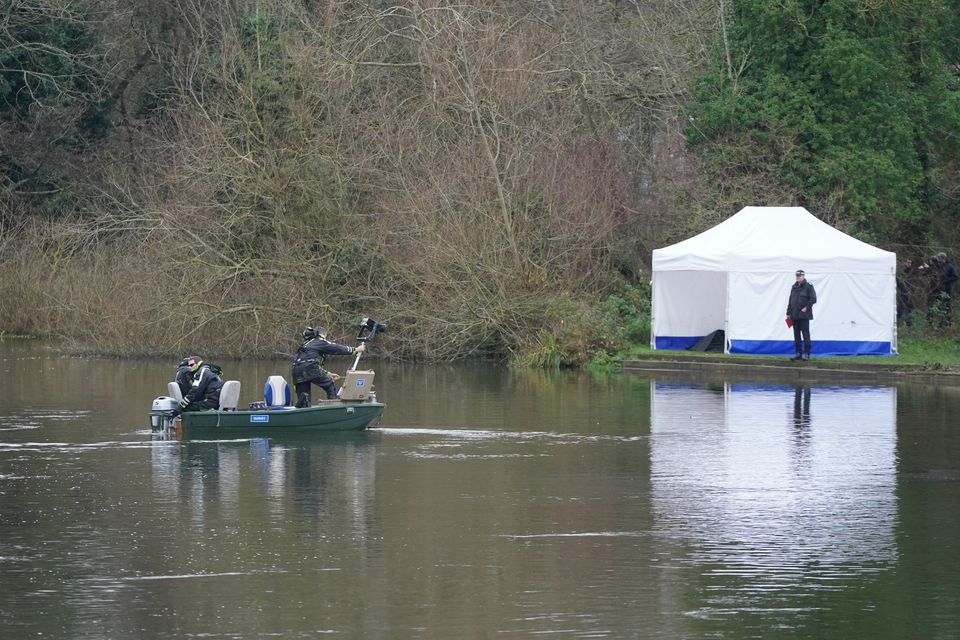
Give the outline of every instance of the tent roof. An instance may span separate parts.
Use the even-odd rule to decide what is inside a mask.
[[[812,274],[823,273],[895,274],[896,255],[858,240],[823,222],[801,207],[746,207],[730,218],[710,229],[682,242],[653,251],[653,271],[706,271],[766,273],[787,272],[803,269]]]

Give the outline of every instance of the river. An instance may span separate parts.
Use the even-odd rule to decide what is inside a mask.
[[[520,372],[489,363],[421,366],[365,361],[377,370],[376,389],[388,408],[376,428],[356,434],[194,441],[164,440],[151,432],[146,413],[173,373],[175,361],[66,358],[31,341],[0,340],[0,638],[523,638],[956,638],[960,627],[960,442],[955,417],[960,411],[960,386],[860,385],[697,376]],[[258,400],[266,375],[290,372],[279,362],[221,362],[228,377],[242,381],[241,404]]]

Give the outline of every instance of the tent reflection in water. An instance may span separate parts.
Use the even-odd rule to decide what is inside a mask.
[[[792,332],[784,324],[786,306],[796,269],[805,269],[807,278],[816,288],[818,300],[811,325],[813,355],[896,355],[896,254],[871,246],[829,226],[801,207],[747,207],[722,223],[694,237],[653,252],[652,345],[653,349],[686,350],[712,331],[725,331],[725,353],[789,355],[794,353]]]
[[[657,529],[684,549],[692,549],[695,562],[712,570],[699,574],[711,584],[701,591],[732,607],[735,599],[776,598],[775,591],[803,584],[819,589],[830,580],[856,582],[872,571],[893,566],[897,558],[897,389],[893,387],[838,387],[807,385],[763,385],[725,382],[709,385],[651,382],[651,485]]]

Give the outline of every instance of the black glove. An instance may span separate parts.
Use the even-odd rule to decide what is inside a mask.
[[[171,418],[175,418],[179,416],[181,413],[181,408],[178,406],[171,410],[171,415],[170,413]]]

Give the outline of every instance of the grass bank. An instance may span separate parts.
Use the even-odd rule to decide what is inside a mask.
[[[910,368],[922,367],[933,370],[960,371],[960,340],[954,337],[907,337],[899,340],[899,354],[895,356],[827,356],[813,359],[817,361],[828,361],[832,363],[869,366],[886,369],[899,367]],[[680,357],[687,359],[702,359],[708,361],[780,362],[785,360],[785,356],[761,356],[755,355],[653,350],[647,345],[637,344],[611,358],[619,363],[625,360],[673,359]]]

